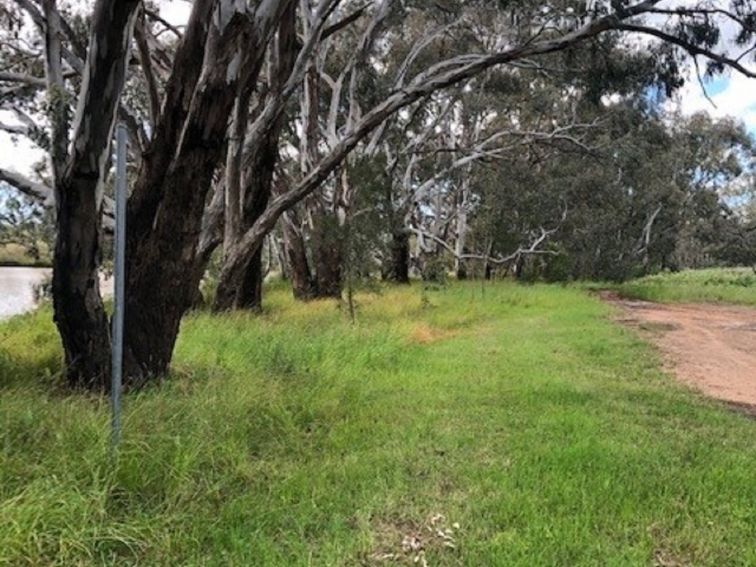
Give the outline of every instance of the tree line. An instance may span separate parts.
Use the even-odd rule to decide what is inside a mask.
[[[497,273],[553,279],[592,277],[620,279],[661,268],[676,268],[716,261],[753,262],[754,219],[745,209],[753,190],[753,140],[737,121],[669,115],[659,103],[682,86],[690,62],[699,81],[727,70],[752,76],[756,10],[750,0],[719,2],[604,1],[444,0],[435,1],[359,0],[194,0],[187,25],[178,27],[161,17],[158,4],[133,0],[69,4],[52,0],[4,0],[0,5],[3,40],[0,50],[0,104],[16,121],[0,126],[46,150],[50,164],[34,179],[0,168],[0,180],[54,212],[53,313],[64,347],[67,382],[74,388],[107,389],[110,370],[110,333],[97,278],[114,211],[108,188],[114,125],[120,120],[129,130],[129,193],[127,223],[125,371],[129,387],[138,387],[167,373],[182,316],[196,303],[201,280],[211,264],[219,274],[213,309],[260,309],[265,266],[280,264],[297,298],[338,297],[356,280],[380,276],[405,283],[413,273],[432,280],[453,269],[458,277],[491,277]]]

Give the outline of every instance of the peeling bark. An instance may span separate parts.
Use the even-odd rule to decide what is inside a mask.
[[[243,184],[243,190],[238,184],[227,198],[227,224],[230,218],[241,225],[233,228],[226,227],[227,253],[240,235],[242,226],[246,231],[266,210],[272,192],[274,173],[279,157],[279,139],[284,123],[284,115],[279,115],[262,135],[253,139],[257,142],[245,148],[242,171],[241,143],[232,157],[230,149],[228,167],[236,168],[236,172],[228,177],[236,183]],[[214,310],[242,309],[260,311],[262,307],[262,288],[264,273],[262,266],[262,247],[249,257],[245,270],[240,270],[235,279],[221,278],[216,293]],[[278,31],[276,63],[272,67],[269,83],[271,87],[270,97],[274,99],[280,96],[285,83],[293,72],[299,49],[296,36],[296,3],[292,3],[282,16]],[[229,205],[233,208],[237,203],[232,203],[242,195],[241,209],[229,214]],[[241,132],[237,124],[231,124],[235,135],[241,138]]]
[[[62,20],[58,11],[56,0],[45,0],[42,4],[45,16],[45,66],[47,89],[47,112],[52,128],[50,155],[54,179],[60,179],[63,175],[68,149],[69,121],[68,95],[65,88],[62,66]]]
[[[226,156],[225,187],[225,218],[223,244],[224,242],[224,253],[228,251],[242,231],[242,213],[241,209],[242,181],[242,163],[244,142],[249,116],[249,109],[251,92],[249,89],[238,95],[235,101],[229,131],[228,147]]]
[[[309,264],[306,245],[302,231],[301,222],[294,208],[283,215],[282,222],[284,241],[284,250],[293,292],[295,299],[307,301],[313,299],[316,294],[315,284]]]
[[[100,295],[98,273],[100,257],[100,234],[103,185],[118,103],[125,79],[127,58],[135,16],[140,1],[116,1],[99,0],[95,6],[88,52],[74,128],[72,150],[66,161],[65,167],[55,185],[58,227],[53,263],[53,294],[54,318],[61,336],[65,356],[67,381],[73,388],[108,389],[110,373],[110,337],[107,319]]]
[[[193,267],[197,253],[207,192],[224,151],[227,123],[238,93],[257,80],[273,31],[290,1],[261,0],[252,15],[247,7],[231,0],[197,0],[176,58],[173,73],[168,83],[163,111],[151,148],[136,184],[129,212],[125,354],[126,373],[130,382],[136,384],[167,373],[182,316],[190,306],[201,276]]]

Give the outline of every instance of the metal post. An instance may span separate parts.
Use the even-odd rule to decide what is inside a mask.
[[[123,124],[118,124],[116,132],[116,155],[115,216],[114,260],[114,309],[112,321],[112,361],[111,374],[112,421],[111,441],[113,449],[118,446],[121,435],[121,401],[123,346],[125,271],[126,212],[127,183],[126,170],[127,130]]]

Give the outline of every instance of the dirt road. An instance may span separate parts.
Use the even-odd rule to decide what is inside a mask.
[[[659,347],[670,367],[681,381],[694,387],[708,395],[733,404],[756,415],[756,309],[744,307],[697,304],[663,305],[648,302],[623,299],[610,292],[603,292],[600,297],[621,309],[621,322],[641,329],[647,337]]]

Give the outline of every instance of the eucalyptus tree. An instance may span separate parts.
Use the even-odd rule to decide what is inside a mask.
[[[317,190],[341,164],[346,156],[367,139],[390,117],[400,110],[427,97],[440,89],[464,82],[493,66],[518,62],[571,47],[611,30],[620,30],[647,34],[683,48],[693,55],[709,57],[717,65],[729,65],[753,77],[753,72],[731,57],[723,55],[714,49],[718,41],[716,16],[704,5],[684,9],[679,13],[656,9],[659,2],[652,1],[613,7],[598,5],[586,9],[585,5],[562,5],[557,9],[544,11],[509,2],[501,14],[518,16],[517,23],[502,35],[494,53],[443,58],[412,76],[412,64],[405,69],[400,84],[369,110],[362,109],[357,119],[345,121],[338,130],[338,140],[307,173],[286,192],[274,199],[250,229],[241,237],[225,260],[221,279],[228,282],[239,279],[244,266],[253,255],[258,252],[266,235],[285,211]],[[739,2],[733,5],[731,12],[723,11],[720,15],[743,25],[743,33],[736,39],[744,45],[753,37],[749,27],[753,12],[751,4]],[[417,44],[424,48],[451,37],[443,32],[434,36],[434,29],[427,29]],[[220,308],[233,308],[232,293],[223,286],[223,293],[215,305]],[[640,17],[652,13],[659,17],[652,21],[663,23],[659,28]],[[459,3],[462,9],[481,9],[476,3]],[[382,13],[385,2],[375,9],[375,14]],[[378,69],[388,69],[387,65],[375,64]],[[381,54],[374,53],[373,61]],[[700,33],[702,29],[710,33]]]
[[[569,211],[568,217],[551,239],[559,255],[544,258],[530,266],[531,276],[544,275],[550,279],[591,278],[620,280],[664,269],[700,267],[727,260],[726,250],[739,243],[739,223],[728,207],[726,190],[753,169],[752,142],[742,127],[728,120],[712,121],[699,115],[686,119],[678,116],[671,123],[647,110],[621,105],[615,109],[605,131],[598,134],[601,150],[594,156],[576,156],[551,165],[536,182],[546,194],[555,194],[548,180],[559,178],[565,180],[569,188],[563,192]],[[522,201],[517,205],[526,215],[538,217],[543,206],[537,201]]]
[[[294,0],[270,1],[195,0],[188,24],[170,50],[153,40],[148,25],[136,30],[136,60],[143,62],[145,118],[136,119],[126,103],[117,101],[127,68],[131,31],[142,3],[97,1],[87,42],[80,41],[52,2],[35,3],[22,0],[2,4],[25,9],[47,40],[43,49],[47,80],[38,68],[30,73],[0,75],[13,100],[22,97],[21,90],[48,85],[52,110],[58,106],[54,93],[76,86],[78,109],[68,151],[64,155],[68,114],[59,112],[48,134],[57,194],[59,245],[56,250],[56,316],[65,348],[71,384],[107,385],[109,343],[107,326],[96,280],[103,175],[107,161],[110,130],[117,116],[129,123],[138,170],[129,199],[127,269],[126,371],[132,385],[166,372],[182,316],[189,307],[201,273],[198,260],[209,201],[220,193],[219,166],[235,141],[226,134],[236,103],[257,86],[277,82],[279,91],[274,98],[257,91],[246,131],[244,155],[255,156],[284,114],[307,75],[308,64],[324,45],[320,40],[326,29],[342,20],[338,0],[301,3],[296,59],[288,76],[261,82],[261,73],[276,36],[280,39]],[[723,54],[717,30],[725,21],[740,29],[734,41],[747,51],[753,38],[753,7],[748,0],[733,0],[728,8],[712,9],[706,1],[670,10],[659,0],[590,3],[566,1],[543,7],[526,2],[442,2],[440,13],[448,13],[449,22],[429,22],[417,30],[416,53],[399,74],[381,61],[402,19],[419,9],[417,3],[381,0],[360,14],[370,32],[365,66],[354,64],[344,76],[343,95],[336,100],[350,112],[340,112],[335,135],[311,163],[289,181],[226,246],[216,307],[223,309],[244,305],[237,288],[279,217],[327,183],[352,151],[379,135],[382,123],[400,111],[454,85],[459,85],[498,65],[529,64],[545,55],[568,49],[613,31],[644,34],[714,63],[712,70],[726,65],[753,77],[743,58]],[[472,35],[485,24],[496,27],[495,42],[472,53],[454,51],[460,33]],[[394,85],[373,100],[359,88],[374,73],[392,73],[387,83]],[[102,97],[96,89],[102,77],[109,77]],[[285,65],[270,65],[284,75]],[[490,14],[487,23],[474,15]]]
[[[250,123],[249,115],[251,92],[243,93],[237,100],[230,129],[228,156],[226,164],[226,216],[224,242],[224,251],[229,252],[242,232],[249,229],[264,211],[274,191],[274,173],[292,164],[280,163],[280,154],[284,149],[298,156],[302,168],[317,155],[320,137],[318,132],[319,86],[323,53],[335,43],[343,41],[341,31],[350,26],[363,15],[366,7],[343,1],[340,6],[333,5],[332,22],[326,27],[317,7],[303,2],[298,20],[296,4],[292,4],[283,19],[270,54],[265,81],[252,104],[265,109],[257,121]],[[230,300],[236,308],[260,309],[262,289],[261,249],[250,257],[244,272],[239,271],[233,280],[221,280],[216,298],[216,307],[223,310]],[[286,106],[297,82],[284,80],[291,76],[301,81],[300,112],[296,119]],[[283,138],[287,128],[301,131],[299,147],[287,147]],[[302,41],[311,46],[313,55],[307,60],[299,56],[298,22],[301,23]],[[278,186],[282,187],[287,177],[279,173]]]
[[[230,1],[195,1],[190,20],[180,39],[160,93],[156,84],[151,90],[153,119],[149,137],[140,124],[138,142],[143,145],[138,175],[132,189],[128,212],[126,372],[133,382],[166,371],[181,317],[187,308],[196,288],[192,276],[207,193],[225,143],[227,119],[238,91],[255,83],[268,45],[289,2],[262,1],[249,6]],[[100,200],[112,126],[120,111],[118,103],[131,44],[131,33],[141,2],[99,2],[95,4],[71,147],[71,159],[64,161],[66,113],[61,111],[52,124],[52,168],[61,178],[56,180],[58,243],[56,247],[54,289],[56,318],[66,353],[69,380],[72,384],[105,387],[109,370],[109,334],[97,283]],[[43,12],[30,2],[19,3],[46,34],[45,57],[50,92],[64,92],[64,63],[81,68],[76,42],[53,3],[45,3]],[[153,98],[163,95],[159,106]]]
[[[55,0],[46,0],[39,5],[23,2],[19,3],[39,27],[44,39],[44,64],[47,112],[51,131],[45,142],[49,147],[54,198],[56,206],[57,232],[53,266],[53,296],[55,319],[62,339],[69,383],[77,387],[93,387],[108,375],[110,346],[107,319],[100,295],[98,271],[103,184],[114,125],[124,82],[133,26],[140,1],[111,2],[99,0],[93,7],[86,60],[75,53],[81,49],[78,44],[64,46],[63,37],[67,30]],[[77,107],[73,120],[69,111],[68,90],[65,83],[67,67],[78,67],[81,78]],[[26,85],[37,82],[29,76],[15,76],[12,81]],[[24,109],[15,106],[17,116],[25,116]],[[6,10],[5,17],[13,17]]]

